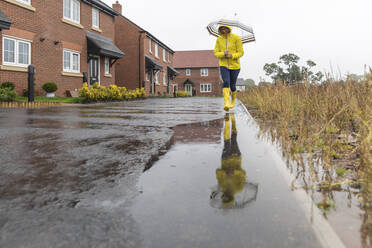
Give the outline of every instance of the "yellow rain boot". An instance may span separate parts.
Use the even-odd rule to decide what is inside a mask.
[[[232,93],[231,91],[231,102],[229,106],[230,109],[234,107],[235,105],[237,91],[233,91]]]
[[[231,136],[230,129],[230,116],[227,114],[226,113],[224,120],[224,141],[226,141],[230,140]]]
[[[231,123],[232,129],[231,127],[232,131],[232,134],[237,134],[237,130],[236,125],[235,115],[234,114],[230,114]]]
[[[223,88],[224,105],[224,109],[225,111],[229,111],[230,99],[230,88]]]

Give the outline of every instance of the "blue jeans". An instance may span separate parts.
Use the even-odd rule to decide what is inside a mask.
[[[240,69],[235,70],[231,70],[221,66],[220,69],[221,76],[223,80],[223,88],[230,88],[232,92],[236,91],[236,83],[240,70]]]

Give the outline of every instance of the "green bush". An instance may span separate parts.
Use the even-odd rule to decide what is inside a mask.
[[[15,88],[15,84],[11,82],[5,82],[1,84],[0,88],[9,88],[10,90],[14,90]]]
[[[16,92],[14,90],[10,90],[10,88],[4,88],[0,87],[0,101],[3,102],[7,102],[14,101],[16,97]]]
[[[49,82],[45,83],[42,87],[42,89],[48,93],[52,93],[56,91],[57,91],[58,87],[56,83],[54,82]]]

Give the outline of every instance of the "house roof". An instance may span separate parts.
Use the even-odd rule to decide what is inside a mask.
[[[170,48],[158,39],[153,35],[141,27],[139,26],[128,18],[121,14],[119,14],[119,15],[132,24],[139,29],[140,32],[144,32],[146,35],[148,37],[156,42],[161,46],[170,52],[170,53],[174,54],[175,52]]]
[[[219,67],[219,63],[217,58],[214,55],[214,51],[212,50],[192,50],[190,51],[176,51],[173,58],[174,58],[173,65],[174,68],[204,68]]]
[[[0,10],[0,30],[3,29],[9,29],[11,24],[12,24],[11,20]]]

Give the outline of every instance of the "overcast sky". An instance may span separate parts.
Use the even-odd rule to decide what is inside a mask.
[[[173,50],[195,50],[214,49],[215,37],[209,35],[206,28],[209,22],[222,18],[234,18],[235,13],[238,20],[252,27],[256,37],[256,42],[244,45],[245,54],[241,60],[241,70],[240,77],[254,79],[257,83],[260,77],[267,79],[263,70],[264,63],[278,62],[280,56],[287,53],[294,53],[301,58],[300,63],[305,63],[309,58],[317,64],[316,70],[324,72],[332,72],[337,77],[350,73],[364,74],[364,65],[372,65],[372,0],[366,0],[227,0],[190,0],[186,1],[168,0],[118,0],[123,6],[123,15],[159,39]],[[115,0],[102,0],[111,6]]]

